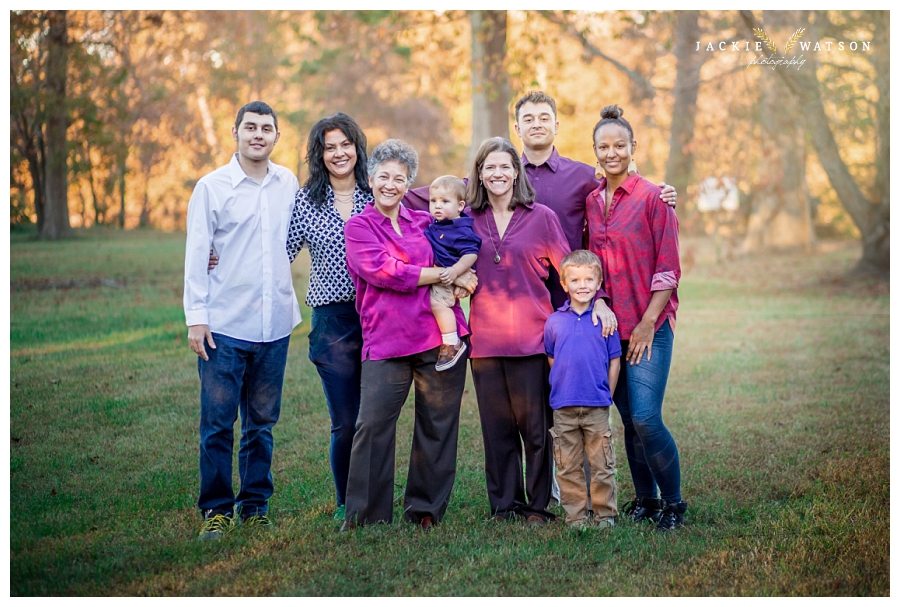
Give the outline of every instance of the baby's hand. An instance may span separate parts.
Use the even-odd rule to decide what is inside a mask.
[[[440,274],[442,284],[449,286],[459,277],[459,273],[453,266],[444,269]]]

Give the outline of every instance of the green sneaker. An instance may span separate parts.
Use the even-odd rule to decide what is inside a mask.
[[[334,512],[332,516],[334,520],[338,520],[342,521],[345,519],[346,509],[345,505],[340,505]]]
[[[256,528],[264,530],[271,530],[275,525],[267,515],[263,514],[264,515],[253,515],[241,518],[240,521],[242,526],[252,528]]]
[[[199,539],[204,541],[209,540],[216,540],[221,538],[233,528],[234,524],[233,518],[221,513],[206,517],[199,533]]]

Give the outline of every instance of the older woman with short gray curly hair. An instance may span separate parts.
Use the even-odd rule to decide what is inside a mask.
[[[373,150],[372,154],[368,159],[367,168],[369,179],[373,179],[378,168],[386,162],[392,161],[397,162],[406,167],[407,175],[407,187],[411,186],[415,179],[418,168],[418,156],[416,151],[410,144],[398,139],[389,139],[380,144]]]
[[[434,254],[423,230],[433,221],[428,213],[405,208],[401,203],[418,170],[418,158],[413,146],[393,138],[375,147],[366,166],[375,202],[346,222],[345,230],[348,268],[357,292],[356,306],[360,314],[363,334],[361,402],[351,454],[344,531],[366,524],[392,522],[396,423],[411,386],[415,382],[415,420],[404,506],[404,518],[426,529],[441,523],[455,479],[459,411],[466,375],[466,364],[459,364],[444,372],[436,372],[435,365],[442,339],[430,305],[429,285],[439,283],[442,268],[434,267]],[[470,331],[457,301],[455,312],[461,336],[467,336]],[[457,284],[472,293],[477,282],[471,273],[459,278]]]

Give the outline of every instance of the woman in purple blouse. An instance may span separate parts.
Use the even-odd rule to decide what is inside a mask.
[[[441,522],[455,479],[460,402],[464,388],[466,368],[463,363],[441,373],[434,370],[442,338],[431,310],[429,285],[440,283],[441,268],[434,267],[433,250],[423,231],[433,220],[429,213],[407,209],[400,203],[415,176],[419,162],[414,148],[396,138],[377,145],[368,161],[368,177],[375,202],[345,223],[347,265],[357,293],[356,307],[361,319],[363,339],[360,407],[350,460],[344,531],[366,524],[392,522],[396,423],[411,386],[415,382],[415,420],[404,506],[404,518],[427,529]],[[461,337],[469,334],[468,325],[458,303],[455,310]],[[457,284],[474,291],[477,282],[471,272],[459,277]]]
[[[472,299],[470,317],[472,331],[470,357],[484,440],[486,480],[492,518],[507,520],[523,517],[532,525],[543,526],[552,515],[548,510],[552,478],[551,411],[549,405],[549,367],[543,343],[543,327],[552,310],[550,293],[545,284],[551,264],[556,269],[570,249],[556,214],[546,205],[536,204],[534,191],[528,180],[518,153],[509,141],[499,137],[486,140],[479,149],[469,178],[467,198],[472,211],[475,233],[483,240],[477,262],[479,284]],[[612,314],[601,300],[594,306],[607,327]],[[522,451],[525,455],[525,481],[523,485]]]

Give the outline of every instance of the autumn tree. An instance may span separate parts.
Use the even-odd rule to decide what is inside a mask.
[[[823,98],[830,93],[829,85],[841,84],[837,79],[827,82],[819,81],[820,64],[815,52],[809,53],[807,60],[810,64],[798,70],[774,70],[799,106],[806,132],[835,192],[860,231],[863,247],[863,255],[856,267],[857,272],[888,276],[890,266],[889,189],[884,186],[889,185],[889,122],[888,87],[889,77],[887,51],[889,36],[889,22],[884,12],[867,12],[840,22],[834,22],[826,11],[803,12],[803,24],[808,26],[810,38],[817,41],[834,36],[838,40],[853,39],[853,35],[865,26],[870,28],[872,39],[886,48],[879,50],[876,43],[872,55],[862,55],[868,63],[873,77],[868,79],[878,93],[871,123],[875,123],[872,134],[875,140],[874,185],[868,197],[863,191],[840,152],[836,131],[841,129],[840,121],[827,112]],[[750,31],[761,26],[751,11],[741,11],[741,16]],[[851,104],[844,108],[844,113],[855,114],[855,107]],[[853,102],[869,105],[864,99],[854,94]]]
[[[39,238],[53,240],[72,236],[68,206],[66,133],[69,119],[66,80],[69,46],[66,11],[23,12],[11,12],[11,143],[17,155],[26,162],[31,179]]]
[[[509,139],[509,107],[511,95],[506,66],[507,44],[507,11],[490,10],[492,11],[469,11],[469,19],[471,26],[471,76],[472,98],[472,138],[466,165],[472,163],[479,147],[485,139],[498,136]]]

